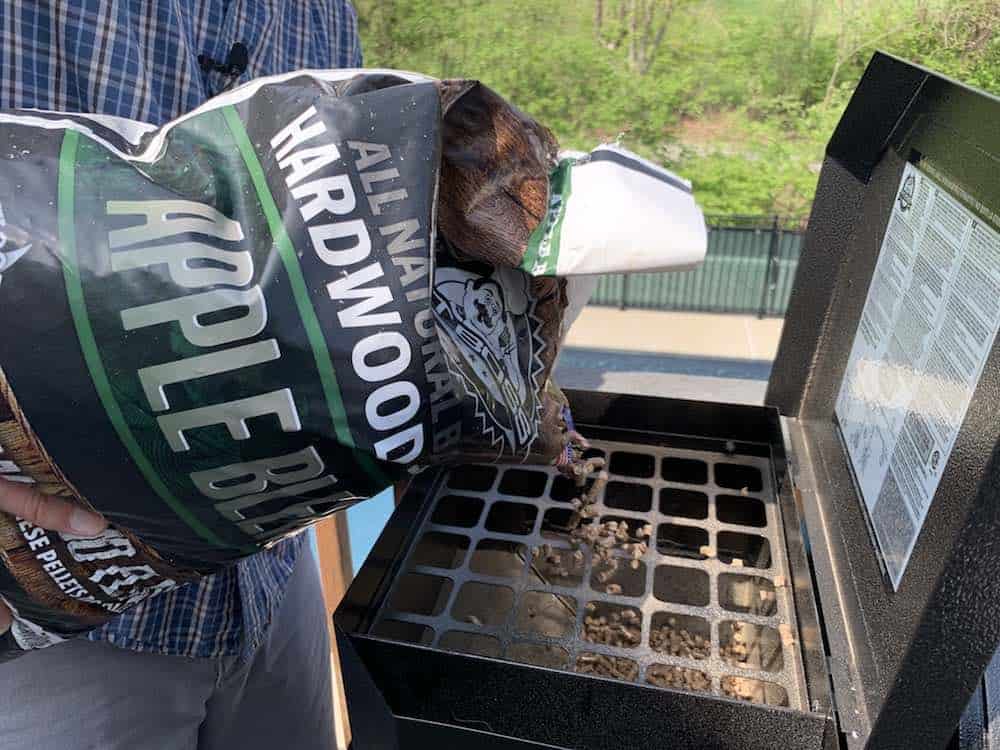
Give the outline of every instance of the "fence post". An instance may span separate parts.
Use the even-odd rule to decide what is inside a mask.
[[[767,311],[768,314],[774,314],[775,310],[775,296],[780,270],[780,262],[783,253],[781,242],[783,238],[783,227],[779,222],[777,225],[775,244],[776,251],[770,265],[769,274],[769,291]]]
[[[762,286],[760,305],[758,311],[758,319],[764,318],[768,308],[768,297],[771,285],[772,266],[774,263],[778,249],[778,244],[780,228],[780,222],[779,218],[776,214],[773,218],[771,238],[769,245],[767,261],[765,267]]]
[[[629,277],[628,273],[622,275],[622,283],[619,307],[620,310],[626,310]]]

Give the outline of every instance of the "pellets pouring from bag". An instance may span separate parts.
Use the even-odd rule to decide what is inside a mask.
[[[574,233],[572,192],[553,193],[557,181],[591,157],[560,157],[553,135],[481,84],[383,71],[311,71],[261,79],[229,92],[161,128],[113,117],[34,111],[0,112],[0,317],[0,463],[4,476],[105,514],[112,526],[96,540],[53,533],[0,514],[0,596],[15,613],[15,624],[0,644],[0,658],[83,633],[151,595],[217,570],[426,467],[461,461],[509,461],[578,466],[582,452],[563,396],[550,377],[564,332],[566,311],[584,304],[562,277],[569,258],[583,272],[645,269],[649,258],[605,247],[590,262]],[[697,260],[690,227],[702,217],[689,193],[656,177],[656,190],[670,188],[681,209],[653,237],[677,237],[677,245],[656,254],[657,267],[686,266]]]

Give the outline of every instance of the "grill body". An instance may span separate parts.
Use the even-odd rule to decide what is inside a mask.
[[[906,238],[883,244],[909,169],[924,171],[975,220],[933,221],[951,240],[958,263],[995,269],[995,242],[972,246],[973,222],[999,228],[1000,100],[879,52],[873,57],[828,145],[764,408],[578,391],[569,393],[577,425],[608,454],[615,483],[600,499],[600,512],[654,525],[654,540],[640,572],[613,595],[592,584],[588,559],[572,580],[533,570],[535,550],[559,524],[544,521],[564,501],[552,475],[520,467],[488,472],[473,466],[420,476],[353,584],[336,616],[357,747],[401,747],[718,748],[843,748],[847,750],[982,747],[997,727],[989,666],[1000,646],[1000,398],[1000,337],[994,337],[975,384],[946,362],[969,360],[960,334],[920,336],[916,308],[942,307],[941,323],[985,343],[994,288],[963,280],[962,292],[928,283],[925,269],[942,268],[937,242],[911,247],[914,272],[899,296],[880,270],[882,253],[898,253]],[[874,529],[895,542],[908,533],[906,524],[873,526],[841,428],[838,400],[856,341],[868,342],[882,318],[880,367],[888,362],[914,393],[933,387],[932,397],[911,399],[906,420],[933,418],[935,395],[964,393],[962,422],[927,470],[941,472],[932,499],[911,497],[926,512],[904,567],[891,577]],[[586,607],[594,601],[599,608],[635,607],[643,632],[630,650],[586,642]],[[897,409],[894,386],[870,394],[857,412],[872,429],[857,433],[849,449],[876,452],[904,440],[884,431]],[[709,639],[698,658],[658,650],[652,637],[665,616]],[[869,289],[886,305],[898,297],[907,314],[867,318]],[[753,644],[734,665],[735,621]],[[578,671],[610,657],[616,679]],[[926,468],[901,452],[903,474],[921,475]],[[654,674],[698,679],[665,681],[685,690],[648,684]],[[447,497],[458,494],[481,505],[475,514]],[[736,677],[747,700],[736,700],[725,687]],[[977,323],[966,314],[973,299],[983,308]],[[481,566],[470,558],[488,541],[490,546]],[[362,736],[375,727],[391,737]],[[903,348],[909,364],[896,367]],[[439,512],[450,503],[457,516]],[[755,518],[752,500],[764,505]]]

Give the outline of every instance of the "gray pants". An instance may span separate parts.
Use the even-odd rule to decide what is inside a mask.
[[[135,653],[105,644],[76,640],[26,655],[0,667],[0,748],[7,750],[190,750],[295,748],[299,750],[330,750],[335,747],[331,686],[329,638],[319,576],[313,556],[306,547],[289,582],[285,600],[265,640],[247,664],[237,665],[234,659],[198,659]]]

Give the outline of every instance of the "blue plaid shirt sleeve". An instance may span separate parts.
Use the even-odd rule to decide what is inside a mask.
[[[356,11],[347,0],[150,0],[144,3],[111,3],[104,0],[6,0],[0,4],[0,109],[33,108],[117,115],[159,125],[190,110],[224,89],[252,78],[304,68],[361,67]],[[217,574],[150,599],[85,637],[144,652],[204,657],[245,654],[259,643],[282,599],[284,589],[306,540],[300,534]],[[236,41],[245,44],[249,52],[249,67],[237,82],[201,69],[197,57],[202,54],[222,62]]]

